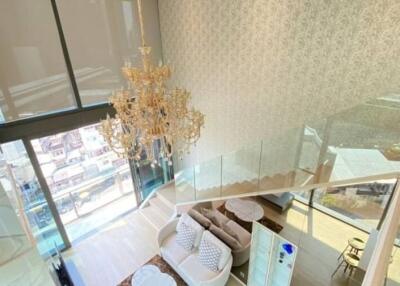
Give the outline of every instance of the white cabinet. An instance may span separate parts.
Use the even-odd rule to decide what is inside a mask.
[[[253,222],[252,240],[251,247],[249,267],[248,286],[281,286],[290,285],[292,275],[297,251],[297,247],[292,243],[283,238],[257,222]]]

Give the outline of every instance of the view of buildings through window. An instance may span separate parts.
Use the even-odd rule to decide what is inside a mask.
[[[119,158],[114,152],[110,150],[100,133],[99,123],[36,139],[30,140],[44,178],[70,241],[76,241],[96,231],[99,227],[132,210],[138,205],[137,199],[143,199],[149,195],[153,189],[171,179],[171,171],[166,162],[162,162],[153,167],[145,157],[135,166],[138,177],[136,179],[142,188],[135,191],[131,170],[127,160]],[[64,244],[36,175],[29,156],[22,140],[1,144],[0,163],[0,182],[12,203],[30,240],[32,246],[37,246],[41,255],[46,256],[54,252],[56,246],[60,249],[64,248]]]
[[[368,231],[377,227],[393,190],[395,182],[394,178],[393,180],[382,180],[369,183],[344,186],[325,189],[316,189],[313,196],[313,205],[318,208],[322,207],[325,211],[334,213],[334,215],[359,227]]]
[[[62,249],[64,244],[56,226],[54,219],[51,213],[47,202],[41,189],[29,158],[22,141],[15,141],[9,143],[1,144],[0,163],[0,182],[13,206],[26,234],[30,241],[31,245],[37,247],[41,255],[46,256],[52,252],[56,244],[58,248]]]
[[[127,161],[120,158],[108,148],[99,131],[100,125],[94,124],[77,129],[37,139],[31,141],[47,184],[70,239],[74,240],[84,235],[116,217],[134,208],[137,204],[129,165]],[[101,212],[95,212],[101,207]]]

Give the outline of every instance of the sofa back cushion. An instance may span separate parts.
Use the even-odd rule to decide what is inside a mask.
[[[176,236],[176,242],[186,250],[191,252],[194,247],[194,244],[196,236],[196,232],[193,228],[189,226],[184,222],[182,222]]]
[[[196,234],[193,247],[196,248],[199,246],[202,236],[204,229],[202,226],[187,214],[185,213],[183,213],[180,218],[177,225],[176,230],[179,234],[179,230],[182,224],[183,223],[187,224],[186,225],[194,230]]]
[[[251,242],[251,233],[234,221],[230,220],[226,225],[227,226],[234,232],[237,234],[238,238],[237,240],[240,242],[243,247],[244,247],[248,246]]]
[[[228,224],[224,224],[223,223],[222,228],[227,234],[233,238],[238,241],[240,241],[238,234],[232,229],[230,227]]]
[[[219,212],[220,211],[210,209],[202,208],[201,209],[201,213],[207,218],[215,225],[218,227],[220,227],[229,220],[229,219]]]
[[[242,249],[243,247],[239,241],[232,237],[224,231],[224,230],[213,225],[208,230],[218,238],[230,248],[234,251],[236,251]]]
[[[228,261],[231,256],[231,249],[227,246],[209,231],[204,231],[202,238],[202,240],[206,240],[211,243],[217,247],[221,250],[221,253],[218,264],[218,270],[222,270],[226,265]]]
[[[206,229],[207,229],[211,226],[212,222],[206,217],[196,210],[194,209],[190,209],[188,212],[189,216],[190,216],[202,226]]]

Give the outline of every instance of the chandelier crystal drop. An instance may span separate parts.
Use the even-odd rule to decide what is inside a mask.
[[[113,118],[108,115],[106,119],[101,121],[101,132],[110,148],[121,157],[137,161],[141,159],[142,152],[146,153],[148,159],[152,162],[152,166],[158,163],[159,159],[164,158],[171,166],[172,162],[171,157],[175,152],[180,157],[189,152],[190,145],[195,144],[200,136],[200,130],[204,125],[204,115],[199,111],[193,108],[188,108],[190,93],[184,89],[176,88],[169,90],[166,86],[166,81],[171,77],[171,70],[167,65],[154,66],[150,59],[151,47],[147,46],[145,42],[143,19],[141,7],[141,0],[137,0],[142,44],[139,50],[142,57],[143,68],[132,67],[129,61],[125,62],[122,72],[127,81],[127,87],[114,91],[109,100],[116,112]]]

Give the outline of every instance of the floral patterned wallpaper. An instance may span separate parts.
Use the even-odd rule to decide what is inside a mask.
[[[299,126],[306,121],[317,120],[370,99],[399,92],[400,88],[400,0],[232,0],[159,0],[159,8],[164,60],[172,65],[174,69],[171,84],[184,87],[191,91],[193,104],[206,115],[205,127],[200,140],[188,160],[203,161],[218,155],[233,151],[248,143],[271,136],[289,128]]]

